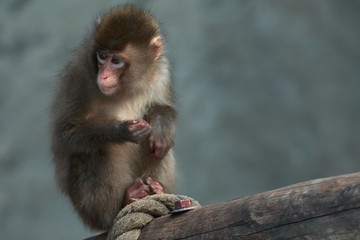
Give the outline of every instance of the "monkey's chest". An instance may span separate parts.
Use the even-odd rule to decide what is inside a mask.
[[[122,144],[112,144],[109,148],[109,158],[112,170],[109,172],[113,172],[117,177],[125,177],[128,181],[133,182],[137,178],[142,177],[149,174],[150,169],[152,169],[148,156],[147,152],[144,148],[144,144],[138,144],[127,142]],[[123,180],[118,182],[123,182]]]
[[[133,120],[141,118],[145,113],[147,109],[147,103],[141,99],[132,99],[130,102],[130,100],[118,105],[114,107],[113,112],[114,115],[116,119],[121,120]]]

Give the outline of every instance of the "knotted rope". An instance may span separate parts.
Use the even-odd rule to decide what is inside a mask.
[[[107,240],[137,240],[141,233],[141,229],[145,227],[154,218],[166,215],[170,211],[174,211],[174,205],[175,201],[187,199],[191,199],[194,206],[201,206],[197,201],[193,199],[183,195],[163,194],[155,194],[142,199],[136,201],[128,205],[121,210],[115,219],[113,226],[108,233]]]

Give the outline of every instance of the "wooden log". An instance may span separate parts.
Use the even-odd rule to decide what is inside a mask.
[[[139,239],[143,240],[162,239],[242,239],[250,240],[259,239],[360,239],[360,173],[355,173],[335,177],[313,180],[266,192],[218,204],[200,208],[181,214],[165,216],[155,219],[143,229]]]
[[[142,230],[139,240],[182,239],[242,239],[246,240],[261,239],[273,240],[280,239],[360,239],[360,172],[340,176],[313,180],[262,193],[196,209],[188,212],[156,218]],[[90,239],[104,239],[105,235],[100,238],[95,237]]]

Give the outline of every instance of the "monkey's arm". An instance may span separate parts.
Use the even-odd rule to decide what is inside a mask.
[[[158,159],[162,159],[173,145],[174,143],[175,124],[176,116],[176,112],[174,108],[170,106],[164,105],[158,105],[151,108],[148,113],[145,117],[145,120],[150,124],[151,128],[149,139],[149,148],[150,156]]]
[[[150,127],[148,123],[142,119],[125,121],[109,120],[96,119],[84,120],[73,119],[65,122],[58,127],[59,131],[58,135],[61,139],[62,145],[72,152],[84,152],[95,149],[103,144],[111,142],[119,144],[128,141],[137,143],[142,138],[148,135],[150,131]]]

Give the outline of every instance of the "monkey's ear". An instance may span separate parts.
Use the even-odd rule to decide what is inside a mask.
[[[150,44],[150,48],[153,52],[154,54],[154,60],[158,60],[162,53],[163,46],[162,41],[160,36],[156,36],[158,37],[154,37],[151,41]]]

